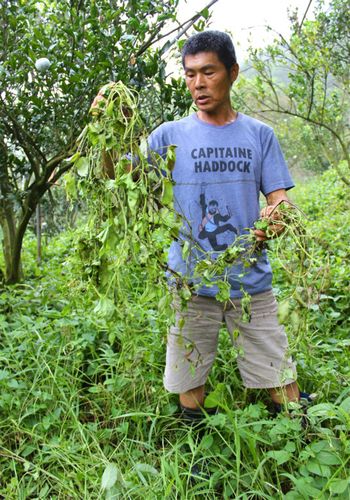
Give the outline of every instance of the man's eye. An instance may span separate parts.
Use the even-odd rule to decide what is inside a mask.
[[[193,78],[194,75],[192,74],[187,73],[185,76],[188,78]]]
[[[210,71],[208,71],[204,73],[206,74],[204,75],[209,76],[214,74],[214,72]]]

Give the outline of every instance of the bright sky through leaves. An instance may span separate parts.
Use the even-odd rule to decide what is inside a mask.
[[[211,10],[213,14],[210,28],[231,32],[236,47],[238,60],[241,62],[245,57],[247,48],[249,45],[249,38],[255,47],[261,47],[265,45],[273,39],[273,33],[267,32],[266,25],[288,37],[289,29],[288,9],[293,12],[298,8],[298,19],[301,20],[309,4],[309,0],[218,0],[218,2],[212,6]],[[178,11],[180,21],[184,21],[205,7],[209,2],[209,0],[180,0]],[[316,3],[314,0],[308,12],[307,18],[313,18],[313,10]]]

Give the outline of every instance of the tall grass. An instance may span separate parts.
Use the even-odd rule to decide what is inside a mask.
[[[343,191],[330,172],[317,186],[299,194],[298,204],[308,213],[308,223],[317,243],[317,252],[330,264],[323,274],[315,269],[304,285],[314,290],[298,290],[301,300],[293,293],[293,279],[287,276],[277,260],[274,287],[282,303],[287,302],[283,318],[294,348],[302,388],[319,393],[317,403],[308,410],[308,427],[303,429],[299,408],[295,409],[293,419],[284,414],[271,418],[266,394],[262,391],[245,391],[241,384],[228,335],[222,332],[217,360],[207,385],[211,400],[219,406],[219,414],[207,418],[204,429],[189,429],[177,418],[177,398],[164,392],[162,385],[166,332],[169,320],[158,308],[157,296],[144,296],[142,271],[134,271],[130,279],[135,285],[126,307],[113,320],[96,316],[93,299],[85,285],[74,249],[74,235],[67,233],[52,241],[45,251],[43,267],[32,269],[33,278],[24,284],[2,290],[0,298],[0,426],[0,496],[12,500],[33,498],[68,499],[119,498],[124,499],[211,499],[215,498],[270,499],[349,498],[350,420],[348,290],[348,246],[338,233],[341,220],[343,231],[349,231],[349,213]],[[27,241],[27,262],[31,263],[31,242]],[[194,466],[202,473],[195,478],[190,474]]]

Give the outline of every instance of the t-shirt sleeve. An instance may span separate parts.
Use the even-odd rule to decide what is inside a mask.
[[[149,157],[152,161],[152,156],[155,153],[159,155],[165,160],[167,154],[168,144],[166,135],[167,135],[164,129],[164,125],[161,125],[150,134],[148,138],[148,147]]]
[[[165,142],[163,130],[163,126],[161,125],[152,132],[147,138],[147,140],[142,141],[140,145],[140,150],[143,156],[147,156],[148,162],[151,166],[157,163],[157,155],[161,156],[164,160],[166,158],[167,146],[165,146]],[[134,168],[139,164],[140,160],[139,156],[132,156],[130,153],[124,156],[131,161]]]
[[[287,190],[295,186],[294,184],[285,161],[283,154],[278,141],[272,129],[268,128],[262,142],[262,164],[260,188],[261,192],[266,195],[279,189],[285,189]]]

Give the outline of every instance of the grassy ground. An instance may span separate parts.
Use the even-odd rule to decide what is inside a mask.
[[[310,261],[304,265],[307,271],[298,279],[285,269],[284,262],[294,262],[297,250],[293,245],[271,255],[275,270],[274,288],[281,305],[281,320],[285,323],[298,366],[300,384],[303,389],[318,393],[318,401],[309,409],[307,429],[302,428],[299,408],[292,419],[283,414],[272,420],[266,406],[267,398],[264,392],[243,390],[234,359],[236,354],[223,331],[219,353],[208,384],[211,399],[219,405],[220,414],[208,417],[204,431],[187,428],[177,419],[177,398],[165,393],[162,387],[166,329],[170,320],[159,310],[156,298],[143,293],[144,275],[132,276],[135,285],[127,307],[111,319],[100,317],[94,311],[93,298],[81,279],[74,255],[74,240],[68,233],[51,242],[40,269],[32,265],[31,241],[27,244],[26,257],[31,276],[24,284],[2,290],[0,298],[0,427],[0,497],[8,499],[46,498],[51,499],[129,498],[158,499],[216,498],[269,499],[349,498],[350,441],[349,332],[349,225],[348,194],[331,173],[297,192],[295,199],[308,215],[306,222],[310,236]],[[189,471],[196,464],[204,473],[194,481]]]

